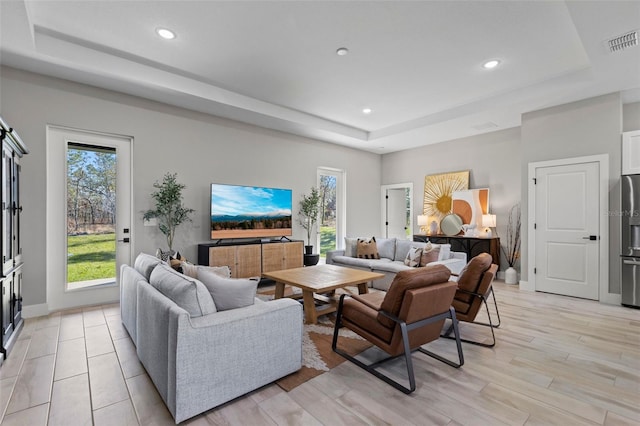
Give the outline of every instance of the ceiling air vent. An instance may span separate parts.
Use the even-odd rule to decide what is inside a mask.
[[[638,45],[638,30],[632,31],[609,40],[607,42],[609,49],[612,53],[624,50],[624,49]]]

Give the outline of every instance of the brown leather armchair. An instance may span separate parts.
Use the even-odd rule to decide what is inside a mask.
[[[334,351],[382,380],[407,394],[412,392],[416,389],[411,354],[416,350],[457,368],[464,364],[464,360],[455,312],[451,304],[458,285],[450,280],[450,272],[443,264],[399,272],[386,293],[371,293],[359,295],[342,295],[338,307],[332,346]],[[345,326],[389,354],[391,356],[372,364],[367,364],[337,348],[337,344],[339,328]],[[439,338],[446,318],[451,319],[453,332],[457,341],[458,364],[420,347]],[[376,370],[383,362],[405,355],[409,384],[408,388],[396,381]]]
[[[498,269],[498,265],[492,263],[492,256],[486,253],[482,253],[473,258],[465,267],[460,274],[457,282],[458,288],[454,297],[452,305],[455,308],[457,320],[463,321],[489,327],[491,331],[492,339],[492,343],[488,344],[478,341],[466,339],[460,339],[464,342],[492,348],[496,344],[494,329],[500,326],[500,318],[498,308],[493,290],[492,284]],[[493,322],[487,301],[490,294],[493,298],[497,318],[497,323]],[[476,318],[483,305],[486,309],[489,323],[476,321]],[[451,325],[444,334],[443,332],[443,337],[454,338],[449,335],[454,331]]]

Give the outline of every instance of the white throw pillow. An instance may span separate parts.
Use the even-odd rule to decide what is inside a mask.
[[[411,247],[408,252],[407,256],[404,261],[404,264],[411,267],[419,267],[423,249],[419,247]]]
[[[356,257],[357,243],[358,238],[355,238],[345,237],[345,256],[350,257]]]
[[[210,293],[218,311],[222,311],[226,310],[239,308],[252,305],[256,295],[258,281],[249,279],[237,279],[220,277],[217,273],[204,268],[197,271],[199,280],[203,283]]]
[[[186,262],[182,262],[181,265],[182,273],[190,277],[200,279],[198,275],[199,271],[204,269],[212,272],[218,275],[223,278],[230,278],[231,276],[230,268],[227,266],[210,266],[196,265]]]

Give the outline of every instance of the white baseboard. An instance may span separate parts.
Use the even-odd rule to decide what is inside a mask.
[[[44,304],[28,305],[23,306],[22,311],[22,318],[31,318],[48,315],[49,314],[48,303],[42,303]]]
[[[621,305],[621,295],[619,294],[606,293],[600,297],[600,303],[614,305]]]
[[[535,291],[535,288],[527,281],[520,280],[519,285],[520,290],[527,291]]]

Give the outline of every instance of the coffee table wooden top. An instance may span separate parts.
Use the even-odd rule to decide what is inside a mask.
[[[304,267],[264,273],[263,275],[276,281],[316,293],[326,292],[347,286],[360,284],[372,280],[383,278],[384,274],[376,273],[332,265],[323,264],[314,266]]]

